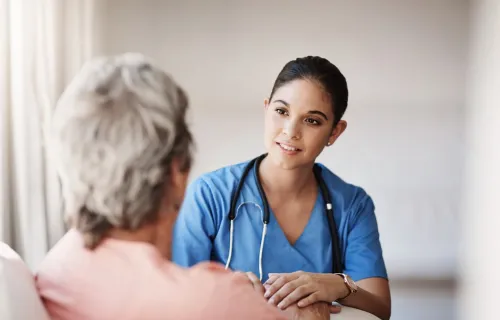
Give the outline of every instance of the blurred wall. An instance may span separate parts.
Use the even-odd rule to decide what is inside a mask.
[[[460,267],[460,299],[457,305],[459,318],[465,320],[472,319],[495,320],[500,318],[498,314],[498,296],[497,289],[500,285],[500,260],[498,256],[500,249],[499,233],[500,227],[500,207],[498,202],[500,194],[500,32],[500,2],[496,0],[474,0],[471,10],[471,51],[468,71],[467,102],[466,116],[467,122],[467,145],[464,187],[461,252]]]
[[[189,93],[192,107],[190,117],[197,143],[196,165],[191,178],[219,167],[248,159],[264,151],[262,132],[263,99],[269,94],[276,75],[288,60],[304,55],[321,55],[336,64],[347,77],[350,91],[350,102],[345,118],[349,124],[346,132],[333,148],[326,149],[319,160],[348,181],[362,186],[374,197],[387,264],[393,282],[394,302],[394,319],[449,319],[453,317],[453,282],[456,269],[459,196],[462,174],[465,81],[468,38],[468,2],[464,0],[297,1],[253,1],[157,1],[107,0],[102,44],[104,53],[140,51],[159,61]]]

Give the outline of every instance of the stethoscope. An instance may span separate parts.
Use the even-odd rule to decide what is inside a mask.
[[[258,190],[264,206],[262,217],[263,227],[259,253],[259,278],[262,282],[262,261],[264,244],[267,231],[267,226],[270,219],[269,205],[258,174],[258,169],[262,160],[268,155],[262,154],[249,162],[245,168],[235,191],[232,196],[228,217],[230,221],[230,243],[227,262],[225,268],[229,268],[232,256],[233,247],[234,221],[237,213],[236,204],[247,176],[253,167],[255,170]],[[332,248],[332,273],[343,273],[343,267],[339,244],[338,234],[333,214],[333,208],[331,198],[321,174],[321,168],[315,163],[313,170],[315,177],[320,189],[320,191],[325,202],[325,212],[328,222],[331,236]]]

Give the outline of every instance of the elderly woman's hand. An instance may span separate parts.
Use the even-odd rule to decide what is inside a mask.
[[[323,302],[318,302],[303,308],[298,307],[295,303],[291,305],[283,311],[291,320],[329,320],[331,312],[327,303]]]
[[[264,285],[267,289],[263,297],[268,299],[270,303],[277,305],[279,309],[284,309],[295,302],[300,307],[304,307],[320,301],[329,303],[345,297],[349,294],[349,290],[340,276],[332,274],[311,273],[300,271],[292,273],[274,274],[269,274],[269,278]]]
[[[254,273],[250,272],[246,272],[245,274],[251,283],[255,291],[262,295],[264,295],[265,292],[265,288],[264,287],[257,276]]]

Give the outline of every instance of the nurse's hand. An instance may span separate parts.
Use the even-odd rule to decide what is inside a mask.
[[[331,274],[313,273],[298,271],[298,272],[278,274],[269,274],[269,278],[264,285],[267,289],[264,296],[271,303],[278,306],[278,308],[283,309],[287,308],[291,304],[296,303],[300,307],[305,307],[319,301],[330,303],[348,295],[349,291],[343,280],[340,276]]]

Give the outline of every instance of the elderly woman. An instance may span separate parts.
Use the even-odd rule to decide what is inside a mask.
[[[50,151],[60,176],[67,215],[72,226],[70,230],[49,253],[37,273],[37,285],[43,301],[53,319],[119,320],[134,319],[286,319],[284,313],[269,305],[253,288],[246,276],[225,271],[216,264],[201,264],[190,269],[182,269],[170,262],[171,230],[183,199],[190,166],[192,137],[185,122],[187,100],[185,95],[169,76],[139,54],[125,54],[119,56],[94,60],[88,63],[73,80],[58,102],[48,133]]]

